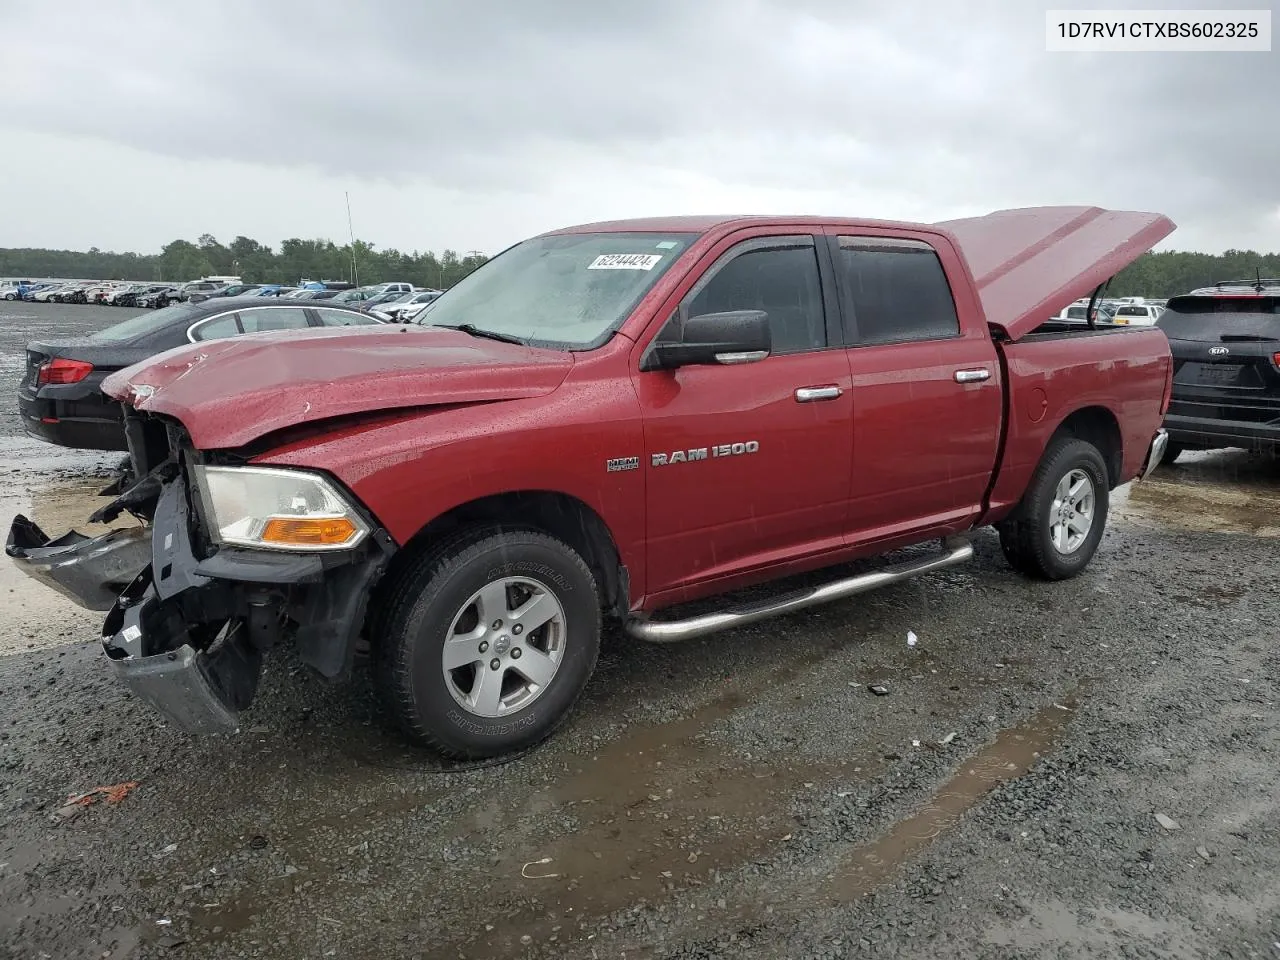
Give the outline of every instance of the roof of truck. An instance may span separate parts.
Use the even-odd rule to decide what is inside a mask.
[[[1161,214],[1080,206],[1045,206],[999,210],[986,215],[927,224],[837,217],[769,215],[706,215],[640,218],[583,224],[550,231],[546,235],[600,232],[706,233],[755,223],[806,226],[847,226],[857,229],[893,228],[941,233],[952,240],[968,264],[987,321],[1015,341],[1030,332],[1078,298],[1085,297],[1176,229],[1172,221]]]
[[[818,226],[840,224],[877,226],[916,229],[932,225],[872,219],[808,215],[723,214],[653,217],[594,222],[569,226],[549,231],[545,235],[599,232],[629,232],[702,233],[724,226],[748,226],[755,223],[781,223]]]

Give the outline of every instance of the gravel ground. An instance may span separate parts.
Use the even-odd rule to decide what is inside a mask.
[[[1280,957],[1280,644],[1280,465],[1229,453],[1197,457],[1119,495],[1102,549],[1087,574],[1061,585],[1031,584],[1007,570],[993,535],[978,535],[974,563],[854,600],[667,649],[610,637],[581,710],[549,744],[516,762],[486,769],[448,770],[387,734],[362,673],[352,685],[331,688],[310,677],[286,650],[271,659],[259,697],[238,736],[196,740],[171,731],[109,680],[96,651],[97,620],[5,571],[0,594],[0,956],[17,958],[250,957],[633,958],[984,957]],[[47,527],[85,515],[106,462],[21,441],[9,430],[0,441],[4,506],[32,510]],[[0,307],[0,375],[7,378],[28,334],[32,306]],[[122,317],[126,312],[71,306],[38,314],[74,333]],[[66,809],[68,796],[136,780],[123,800]]]

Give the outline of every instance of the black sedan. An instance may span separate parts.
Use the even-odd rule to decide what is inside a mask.
[[[257,332],[382,323],[380,319],[340,305],[317,306],[258,298],[217,298],[198,303],[176,305],[130,318],[85,338],[28,343],[26,371],[19,387],[19,410],[27,434],[63,446],[100,450],[127,450],[118,403],[102,394],[101,383],[107,375],[169,349],[191,343]]]

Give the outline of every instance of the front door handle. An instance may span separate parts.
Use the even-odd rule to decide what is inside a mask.
[[[810,402],[835,399],[842,395],[842,391],[840,387],[833,385],[827,386],[813,386],[797,388],[794,393],[795,401],[800,402]]]
[[[954,380],[959,383],[968,383],[985,381],[989,379],[991,375],[990,370],[986,368],[976,368],[955,371]]]

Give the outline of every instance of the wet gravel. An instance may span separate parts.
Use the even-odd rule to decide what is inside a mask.
[[[13,958],[292,957],[841,958],[1280,957],[1280,661],[1279,466],[1224,453],[1166,469],[1120,502],[1098,558],[1085,575],[1064,584],[1030,584],[1005,567],[994,535],[980,534],[972,564],[861,598],[675,647],[651,647],[611,635],[580,712],[551,743],[508,765],[453,773],[389,735],[361,672],[353,684],[333,688],[309,676],[288,650],[271,657],[258,699],[237,736],[196,740],[169,730],[107,677],[89,630],[74,643],[62,635],[75,614],[55,598],[46,629],[0,659],[0,956]],[[14,501],[65,514],[69,486],[101,466],[72,457],[30,466],[35,453],[7,432],[0,440],[0,469]],[[134,781],[123,799],[67,808],[69,796]],[[10,308],[0,308],[0,364],[21,348]],[[3,619],[22,616],[39,587],[0,592]],[[59,324],[101,324],[103,308],[65,307]]]

